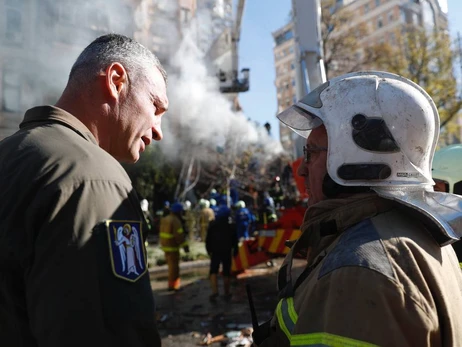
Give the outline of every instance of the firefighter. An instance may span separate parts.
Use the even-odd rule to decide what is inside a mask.
[[[217,211],[218,213],[219,206],[217,206],[217,203],[215,199],[211,198],[209,201],[210,205],[210,207],[216,215]]]
[[[265,224],[274,222],[278,219],[277,218],[275,207],[274,200],[271,196],[268,191],[264,191],[263,194],[262,204],[260,208],[260,213],[261,217],[259,218],[259,222]]]
[[[435,156],[432,165],[432,175],[435,182],[434,190],[437,191],[451,193],[459,195],[462,195],[462,144],[455,144],[443,148],[435,153]],[[462,243],[461,241],[453,243],[453,247],[459,260],[459,264],[462,269]]]
[[[171,206],[169,215],[162,218],[160,225],[160,242],[161,248],[165,253],[165,257],[168,267],[168,291],[176,291],[180,290],[181,283],[179,270],[180,252],[180,248],[183,248],[186,253],[189,253],[189,247],[186,239],[181,220],[181,215],[183,211],[183,205],[180,203],[173,203]]]
[[[195,239],[196,227],[196,220],[197,220],[194,212],[191,207],[192,207],[192,205],[190,201],[186,200],[184,203],[184,219],[189,236],[189,240],[191,241]]]
[[[210,204],[208,200],[202,199],[199,202],[200,211],[199,214],[199,219],[200,237],[201,241],[205,242],[207,230],[209,224],[215,217],[213,210],[210,208]]]
[[[278,115],[279,120],[307,139],[304,148],[304,160],[297,172],[304,178],[306,189],[310,196],[300,238],[293,244],[280,269],[278,277],[279,300],[273,320],[255,328],[254,343],[259,347],[307,345],[347,346],[460,346],[462,339],[462,276],[454,250],[446,245],[456,241],[462,234],[462,197],[452,194],[435,193],[432,188],[431,164],[439,133],[439,115],[433,100],[420,86],[400,76],[384,72],[357,72],[335,78],[316,88],[290,108]],[[298,278],[293,278],[292,262],[295,254],[305,254],[307,267]]]
[[[251,224],[255,221],[253,214],[247,209],[244,201],[240,200],[235,205],[235,220],[237,227],[237,231],[238,239],[249,239],[249,232]]]
[[[148,244],[148,241],[152,241],[154,237],[154,218],[152,214],[149,210],[149,203],[147,199],[142,199],[140,203],[140,206],[143,214],[144,220],[144,224],[146,232],[144,233],[145,235],[145,246],[149,245]]]
[[[162,215],[164,216],[168,216],[170,213],[170,203],[167,199],[166,202],[165,200],[163,204]]]
[[[281,186],[280,177],[276,176],[273,182],[269,191],[269,195],[273,197],[275,206],[276,210],[277,209],[281,208],[284,198],[284,193]]]
[[[211,222],[208,228],[206,240],[206,248],[207,252],[211,258],[210,267],[210,279],[212,291],[210,298],[211,301],[215,301],[218,296],[218,280],[217,276],[220,264],[222,264],[222,268],[224,288],[224,299],[228,301],[231,297],[230,289],[231,275],[232,255],[236,256],[238,252],[238,242],[236,230],[236,224],[233,223],[231,216],[231,210],[225,205],[221,205],[215,217],[215,220]]]

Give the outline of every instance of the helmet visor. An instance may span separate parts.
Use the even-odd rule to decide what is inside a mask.
[[[321,125],[322,123],[321,119],[317,117],[309,112],[296,105],[294,105],[277,115],[277,117],[280,121],[302,137],[307,138],[311,130]]]

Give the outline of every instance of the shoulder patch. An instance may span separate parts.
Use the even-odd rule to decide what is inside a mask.
[[[394,279],[394,273],[378,233],[370,219],[367,219],[346,230],[341,236],[337,244],[331,252],[326,256],[319,274],[318,279],[339,268],[344,267],[364,267],[378,272],[390,278]]]
[[[132,282],[136,281],[147,272],[145,249],[142,240],[141,230],[142,226],[140,221],[107,220],[106,226],[109,244],[110,258],[113,272],[116,277]]]

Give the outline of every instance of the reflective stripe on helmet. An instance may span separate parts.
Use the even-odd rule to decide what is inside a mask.
[[[291,346],[319,346],[342,347],[348,346],[353,347],[377,347],[377,345],[353,339],[331,334],[327,333],[311,333],[307,334],[293,335],[291,341]]]

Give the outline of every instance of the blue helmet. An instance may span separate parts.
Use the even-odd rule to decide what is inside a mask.
[[[230,216],[231,212],[230,207],[229,209],[226,205],[222,205],[218,210],[215,215],[216,219],[223,218],[228,218]]]
[[[182,204],[178,202],[176,202],[171,205],[171,212],[175,213],[179,213],[183,212],[184,209]]]

